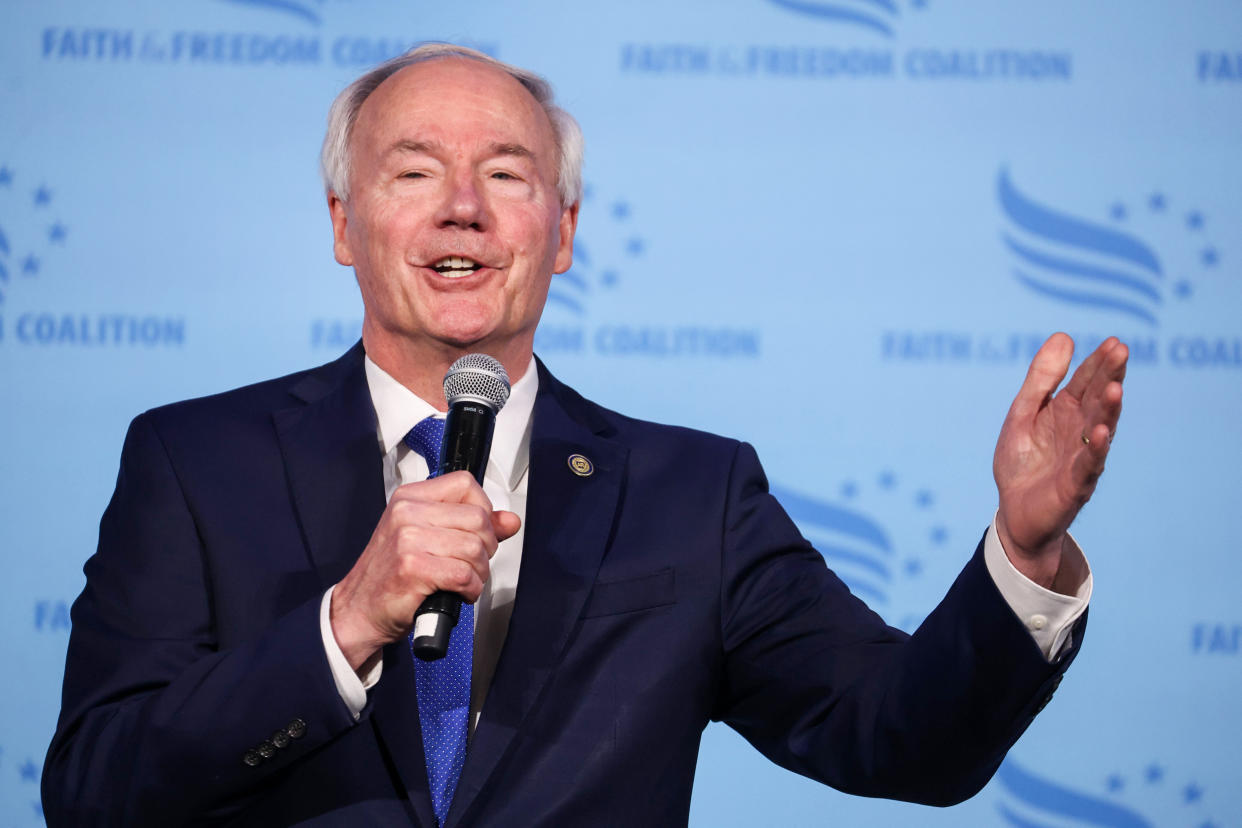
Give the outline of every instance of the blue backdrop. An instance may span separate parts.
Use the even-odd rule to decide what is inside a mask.
[[[1075,528],[1097,574],[1090,635],[1069,679],[984,792],[960,807],[941,810],[848,798],[771,766],[724,727],[707,730],[691,814],[694,825],[856,825],[1221,826],[1242,824],[1242,786],[1237,764],[1242,619],[1236,494],[1242,487],[1242,244],[1242,5],[1238,1],[796,0],[427,3],[416,0],[1,0],[0,5],[0,522],[4,567],[0,593],[0,824],[40,825],[37,778],[56,717],[70,606],[113,483],[124,427],[143,408],[276,375],[334,358],[357,338],[362,310],[351,272],[335,264],[316,160],[327,108],[336,91],[370,64],[428,38],[460,41],[548,75],[587,133],[586,196],[573,271],[556,279],[536,348],[554,371],[594,399],[637,416],[706,428],[753,441],[788,509],[850,584],[892,622],[911,628],[935,602],[973,549],[995,506],[989,459],[1000,422],[1036,345],[1061,328],[1086,348],[1115,332],[1133,347],[1126,411],[1105,480]],[[804,406],[771,405],[791,390]]]

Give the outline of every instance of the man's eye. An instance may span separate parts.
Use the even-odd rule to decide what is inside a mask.
[[[510,180],[514,181],[518,180],[517,177],[510,173],[502,171],[496,171],[491,174],[491,178],[499,180]]]
[[[400,177],[408,179],[414,179],[423,178],[427,177],[425,173],[418,171],[408,171],[403,173],[402,173]]]

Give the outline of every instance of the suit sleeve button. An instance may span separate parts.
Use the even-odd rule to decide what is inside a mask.
[[[249,767],[254,767],[260,764],[264,761],[263,757],[254,749],[246,751],[243,757],[243,763]]]
[[[285,732],[290,738],[295,740],[303,737],[306,733],[307,725],[305,721],[299,718],[295,718],[285,727]]]
[[[269,741],[266,740],[257,747],[257,752],[265,759],[269,759],[275,756],[276,752],[276,747]]]
[[[291,740],[290,736],[283,730],[278,730],[270,736],[270,741],[278,748],[282,749],[286,747],[290,744]]]

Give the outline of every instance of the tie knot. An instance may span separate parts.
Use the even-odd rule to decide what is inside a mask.
[[[445,425],[444,421],[433,416],[429,416],[418,423],[406,434],[403,440],[406,445],[425,459],[429,470],[429,477],[434,477],[438,472]]]

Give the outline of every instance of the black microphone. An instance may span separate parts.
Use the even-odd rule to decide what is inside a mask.
[[[476,353],[462,356],[449,367],[444,379],[444,394],[449,405],[437,475],[466,469],[482,486],[489,456],[496,416],[507,400],[510,392],[509,378],[503,366],[490,356]],[[428,596],[415,614],[411,646],[415,655],[425,661],[434,661],[446,655],[451,632],[459,619],[462,597],[454,593],[440,591]]]

